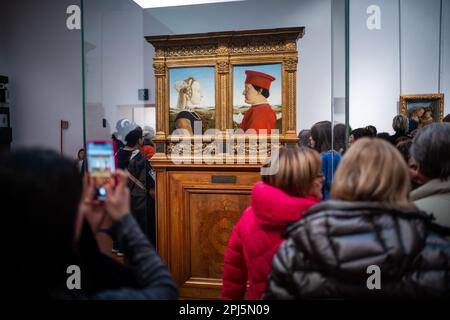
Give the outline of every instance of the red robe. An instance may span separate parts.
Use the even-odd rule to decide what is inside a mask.
[[[253,105],[249,110],[245,112],[244,117],[240,126],[240,127],[244,132],[249,129],[255,129],[258,134],[260,129],[266,129],[269,135],[271,129],[276,129],[276,117],[275,113],[269,104],[265,103],[263,104]]]

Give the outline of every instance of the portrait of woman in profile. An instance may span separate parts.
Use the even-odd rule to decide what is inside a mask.
[[[174,86],[178,94],[177,107],[180,111],[177,115],[175,119],[175,129],[183,129],[190,135],[194,134],[195,124],[198,120],[197,126],[202,130],[202,124],[200,115],[195,111],[195,107],[201,104],[203,96],[201,88],[200,83],[192,77],[190,77],[182,81],[177,81]],[[203,130],[200,132],[195,132],[197,134],[201,134]]]

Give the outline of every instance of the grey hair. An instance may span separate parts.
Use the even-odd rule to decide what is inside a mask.
[[[428,178],[433,179],[439,178],[443,181],[448,179],[450,176],[450,123],[433,123],[419,130],[413,141],[410,151],[411,155],[419,165],[420,172]]]
[[[395,132],[400,132],[407,133],[409,130],[409,121],[407,117],[403,115],[398,115],[393,118],[392,126]]]

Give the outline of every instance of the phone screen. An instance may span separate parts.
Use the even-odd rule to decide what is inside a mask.
[[[106,194],[105,185],[108,184],[114,185],[114,181],[113,174],[116,168],[114,155],[115,151],[112,139],[105,141],[95,141],[87,143],[87,165],[89,176],[94,178],[96,190],[97,190],[97,199],[102,201],[105,200]]]

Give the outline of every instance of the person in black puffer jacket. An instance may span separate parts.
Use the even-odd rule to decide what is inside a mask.
[[[398,151],[391,145],[383,140],[362,138],[349,149],[338,168],[331,191],[332,200],[317,205],[308,210],[299,221],[289,227],[286,234],[288,238],[281,246],[273,262],[265,299],[318,299],[375,298],[450,298],[450,243],[446,240],[447,230],[432,223],[432,218],[419,210],[408,200],[408,193],[410,188],[407,168]]]

